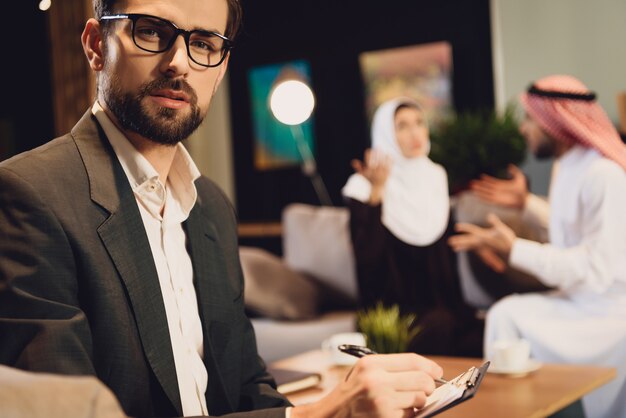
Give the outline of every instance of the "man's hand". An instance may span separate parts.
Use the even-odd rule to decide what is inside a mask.
[[[509,165],[508,170],[512,178],[508,180],[498,179],[489,175],[483,174],[479,180],[474,180],[470,182],[470,189],[480,198],[489,202],[508,207],[523,209],[529,192],[526,178],[523,172],[519,168],[514,165]]]
[[[486,219],[491,226],[490,228],[484,228],[468,223],[456,223],[455,230],[461,234],[452,236],[448,239],[448,243],[455,252],[482,249],[488,249],[493,251],[507,260],[516,237],[514,231],[505,224],[494,214],[489,214]]]
[[[432,361],[414,353],[400,353],[402,354],[370,355],[359,359],[345,380],[341,383],[328,395],[316,403],[294,407],[291,418],[409,418],[415,416],[415,408],[421,408],[425,405],[426,397],[434,391],[435,387],[434,379],[442,377],[443,369]]]
[[[502,273],[506,270],[507,262],[500,257],[496,252],[489,248],[485,247],[474,249],[474,253],[482,260],[482,262],[486,265],[492,270],[498,273]]]

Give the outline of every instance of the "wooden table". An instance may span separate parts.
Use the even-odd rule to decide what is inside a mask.
[[[244,238],[274,237],[280,237],[282,234],[282,226],[281,222],[254,222],[252,223],[240,223],[238,226],[238,231],[239,237]]]
[[[583,396],[613,379],[617,373],[614,368],[577,365],[544,364],[540,369],[522,377],[510,377],[488,373],[485,377],[475,397],[441,414],[442,418],[464,418],[505,417],[509,418],[528,417],[547,417],[578,401]],[[288,395],[289,400],[296,405],[315,401],[329,392],[348,373],[349,367],[332,365],[327,355],[318,349],[273,363],[275,367],[321,372],[323,376],[322,382],[318,387],[305,390]],[[430,357],[444,368],[444,377],[451,378],[474,366],[482,364],[482,359],[443,357]]]

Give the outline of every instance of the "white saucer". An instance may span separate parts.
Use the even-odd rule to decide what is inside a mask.
[[[539,369],[543,365],[535,359],[529,359],[525,367],[520,369],[500,368],[496,367],[493,362],[487,370],[488,373],[498,374],[505,375],[512,377],[521,377]]]

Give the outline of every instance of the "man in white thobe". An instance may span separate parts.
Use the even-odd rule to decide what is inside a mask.
[[[553,157],[557,159],[549,192],[549,208],[531,195],[525,200],[526,219],[542,222],[549,215],[549,243],[542,244],[518,238],[511,229],[494,216],[489,216],[490,228],[483,228],[470,224],[456,224],[459,234],[450,238],[449,243],[457,251],[484,249],[496,252],[512,266],[530,273],[555,290],[547,292],[508,296],[493,305],[487,313],[484,353],[488,356],[495,340],[523,338],[530,342],[533,358],[543,362],[603,365],[617,368],[617,378],[583,398],[584,413],[590,418],[626,417],[626,148],[609,118],[583,83],[573,77],[560,75],[547,77],[535,82],[520,98],[527,115],[520,128],[531,151],[539,158]]]

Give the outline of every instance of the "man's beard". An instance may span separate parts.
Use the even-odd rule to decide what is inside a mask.
[[[151,141],[166,145],[175,145],[190,136],[202,122],[203,117],[197,104],[197,95],[191,86],[183,80],[162,78],[143,84],[136,95],[120,92],[117,76],[113,75],[108,81],[103,92],[105,102],[123,129],[134,132]],[[188,95],[191,113],[183,118],[178,117],[179,110],[161,107],[156,111],[156,115],[152,115],[142,104],[143,99],[150,95],[150,92],[163,89],[181,90]]]
[[[537,148],[535,149],[534,156],[539,160],[546,160],[554,157],[555,153],[555,141],[549,137],[545,136],[542,142],[538,144]]]

